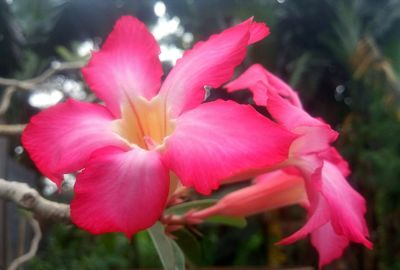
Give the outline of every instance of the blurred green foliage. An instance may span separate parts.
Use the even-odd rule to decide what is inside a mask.
[[[71,226],[67,227],[64,225],[56,225],[51,229],[51,233],[46,242],[42,247],[42,251],[24,268],[29,269],[58,269],[62,270],[79,269],[97,270],[116,269],[125,269],[142,267],[159,268],[161,267],[156,251],[146,231],[136,234],[133,241],[130,241],[122,235],[118,234],[108,234],[95,236]]]
[[[367,218],[375,248],[372,252],[355,245],[350,247],[343,258],[325,269],[372,269],[393,270],[400,269],[400,97],[400,2],[396,0],[254,0],[246,1],[232,0],[165,0],[168,14],[179,18],[185,30],[193,33],[195,42],[253,15],[258,20],[267,22],[271,28],[271,36],[253,47],[239,71],[256,62],[261,63],[290,83],[299,92],[307,110],[313,115],[322,117],[342,134],[336,146],[350,162],[353,173],[350,179],[351,184],[364,195],[368,203]],[[153,12],[154,1],[92,0],[14,0],[7,4],[5,0],[0,0],[0,76],[27,78],[40,74],[54,59],[74,60],[74,46],[87,39],[101,40],[109,33],[115,20],[122,14],[133,14],[151,26],[157,19]],[[182,246],[193,246],[193,254],[186,254],[193,265],[254,265],[287,266],[316,264],[316,254],[306,240],[287,247],[277,247],[272,243],[299,228],[304,220],[303,212],[298,208],[289,208],[249,219],[247,228],[242,229],[204,225],[199,227],[203,237],[192,233],[178,241]],[[25,269],[125,269],[137,267],[156,267],[160,265],[154,249],[146,233],[140,233],[130,242],[120,235],[92,236],[75,228],[56,226],[50,230],[37,257]],[[13,100],[14,108],[6,117],[9,121],[24,122],[36,110],[26,105],[27,94],[19,94]],[[243,101],[247,95],[233,97]]]

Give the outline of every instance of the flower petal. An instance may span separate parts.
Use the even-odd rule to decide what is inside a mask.
[[[319,119],[311,117],[307,112],[300,108],[295,106],[279,95],[275,93],[271,92],[267,102],[267,109],[275,120],[296,134],[302,135],[296,140],[291,148],[291,155],[303,155],[323,151],[330,148],[330,144],[336,140],[339,134],[331,128],[328,124]]]
[[[368,237],[368,229],[364,217],[366,210],[364,199],[350,186],[337,167],[328,161],[324,161],[321,170],[320,176],[316,173],[306,184],[307,192],[310,200],[309,219],[304,227],[295,233],[279,242],[281,244],[289,244],[302,238],[316,230],[329,222],[337,235],[341,235],[350,241],[362,244],[368,248],[372,248],[372,243],[365,237]],[[321,181],[318,181],[318,176],[321,177]]]
[[[223,197],[214,205],[210,207],[194,213],[191,217],[203,219],[210,216],[215,215],[235,216],[242,217],[253,215],[274,209],[299,203],[302,204],[307,203],[303,178],[296,175],[290,175],[281,170],[258,176],[255,180],[255,184],[235,191]]]
[[[94,150],[110,145],[118,145],[123,146],[124,144],[112,130],[112,123],[113,117],[104,106],[93,104],[75,101],[71,99],[64,103],[58,104],[40,113],[33,117],[22,135],[22,143],[40,171],[58,185],[62,183],[63,174],[77,171],[83,168],[88,158]]]
[[[169,187],[169,176],[168,171],[163,165],[157,152],[136,148],[127,152],[114,147],[108,147],[95,152],[84,171],[78,175],[74,190],[75,195],[71,205],[71,214],[73,222],[78,226],[96,234],[110,232],[122,232],[129,238],[135,233],[153,225],[160,216],[165,206]]]
[[[299,126],[319,126],[324,122],[312,117],[302,109],[302,105],[296,92],[292,89],[287,84],[258,64],[255,64],[248,69],[239,77],[225,86],[229,92],[248,88],[253,93],[256,104],[262,106],[266,106],[273,117],[280,123],[291,129],[293,129]]]
[[[120,115],[120,108],[122,100],[128,98],[132,99],[136,96],[142,96],[150,100],[158,92],[160,85],[160,80],[163,73],[161,64],[158,57],[160,50],[156,41],[144,24],[135,18],[130,16],[123,16],[116,23],[113,30],[106,40],[100,51],[93,53],[92,57],[87,66],[81,70],[86,81],[93,91],[102,99],[113,114],[117,117]]]
[[[283,97],[292,104],[297,107],[302,108],[302,105],[297,92],[292,89],[284,82],[279,78],[271,73],[259,64],[255,64],[250,67],[242,74],[237,78],[224,86],[227,88],[228,92],[231,92],[244,89],[248,89],[252,92],[255,103],[260,106],[266,106],[269,93],[270,91],[277,93]]]
[[[276,93],[270,91],[268,98],[266,107],[274,119],[281,124],[292,130],[298,127],[303,126],[329,126],[319,119],[310,116],[307,112],[300,108],[295,106],[282,97]]]
[[[293,143],[291,147],[290,152],[291,156],[295,156],[300,157],[306,155],[328,151],[331,147],[330,144],[336,140],[338,136],[337,132],[331,129],[329,125],[322,125],[318,126],[302,126],[290,131],[300,135]]]
[[[344,236],[351,241],[362,244],[368,248],[372,248],[372,243],[365,238],[368,237],[368,229],[364,217],[366,210],[366,204],[364,198],[352,188],[343,176],[338,168],[326,160],[322,169],[322,175],[323,179],[321,188],[321,192],[328,203],[331,214],[331,224],[336,233]]]
[[[261,65],[255,64],[235,80],[229,83],[225,86],[230,92],[247,88],[253,93],[253,97],[257,105],[265,106],[275,120],[286,127],[294,133],[302,135],[294,144],[291,150],[291,154],[298,155],[311,153],[324,150],[330,147],[329,144],[337,139],[338,135],[330,126],[319,119],[311,117],[307,112],[302,109],[302,105],[296,92],[280,79],[262,67]]]
[[[334,147],[330,147],[330,148],[323,152],[319,153],[319,156],[325,160],[326,160],[335,165],[340,171],[343,176],[346,177],[350,175],[351,171],[348,163]]]
[[[288,155],[288,149],[295,136],[255,111],[251,106],[238,104],[231,101],[216,101],[203,104],[193,110],[181,115],[177,120],[175,129],[172,135],[166,139],[165,161],[186,186],[194,186],[198,192],[207,194],[218,187],[222,180],[232,177],[245,172],[257,171],[286,160]]]
[[[310,212],[308,220],[306,224],[300,229],[291,235],[279,241],[277,244],[282,245],[287,245],[304,238],[309,234],[321,227],[329,222],[329,209],[323,197],[319,195],[317,197],[310,201]]]
[[[204,87],[207,85],[215,88],[220,86],[232,77],[235,67],[241,63],[245,56],[247,46],[267,36],[269,32],[268,28],[262,23],[253,22],[252,18],[245,21],[240,24],[228,29],[217,35],[213,35],[207,41],[197,43],[192,50],[186,52],[169,74],[161,88],[160,93],[166,97],[168,109],[173,117],[177,116],[186,111],[192,109],[201,103],[204,99]]]
[[[319,268],[321,269],[324,265],[328,264],[334,260],[341,257],[345,248],[349,245],[349,241],[346,237],[336,234],[332,227],[330,222],[322,226],[317,229],[311,233],[311,241],[313,245],[317,250],[319,255]]]

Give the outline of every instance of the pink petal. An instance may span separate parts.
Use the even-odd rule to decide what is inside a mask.
[[[198,42],[192,49],[184,54],[183,58],[179,60],[166,79],[161,88],[160,93],[166,97],[167,103],[172,116],[177,116],[183,112],[192,109],[200,104],[204,99],[204,86],[218,87],[232,77],[235,67],[241,63],[245,56],[247,46],[267,36],[269,32],[267,27],[262,23],[255,23],[252,19],[248,19],[240,24],[228,29],[217,35],[213,35],[206,42]]]
[[[243,89],[249,89],[253,93],[253,97],[256,104],[260,106],[266,106],[268,97],[270,92],[274,92],[278,94],[283,97],[293,105],[302,109],[302,105],[297,92],[292,89],[284,82],[279,78],[271,73],[259,64],[254,64],[249,68],[241,75],[236,79],[224,86],[231,92]]]
[[[366,204],[364,198],[352,188],[343,176],[338,168],[329,162],[325,161],[322,170],[322,176],[323,178],[321,192],[328,204],[331,214],[331,224],[336,233],[344,236],[351,241],[359,243],[369,248],[372,248],[372,243],[365,238],[368,237],[368,229],[364,217],[366,210]]]
[[[349,241],[346,237],[336,234],[332,227],[330,223],[326,223],[326,224],[320,227],[311,233],[311,242],[318,252],[319,256],[319,266],[320,270],[324,265],[331,263],[334,260],[341,257],[345,248],[349,245]]]
[[[307,154],[324,150],[330,147],[330,143],[336,140],[338,134],[330,128],[330,126],[318,119],[311,117],[307,112],[302,109],[302,105],[296,92],[291,89],[288,85],[265,69],[260,65],[257,64],[252,66],[238,78],[225,86],[230,92],[247,88],[253,93],[253,97],[257,105],[266,106],[272,117],[279,123],[283,125],[296,134],[303,135],[296,140],[291,150],[291,154],[299,155],[303,154]]]
[[[304,204],[307,200],[304,187],[304,179],[298,176],[287,174],[280,170],[257,177],[256,183],[251,186],[237,190],[225,196],[221,199],[213,206],[200,211],[193,214],[193,217],[202,219],[214,215],[237,216],[242,217],[260,213],[270,210],[299,203]]]
[[[330,126],[320,120],[309,115],[307,112],[300,108],[295,106],[279,95],[273,92],[270,92],[268,98],[266,107],[274,119],[281,124],[285,126],[291,130],[293,130],[301,126],[325,126],[329,127]]]
[[[275,120],[295,133],[301,135],[293,144],[291,148],[291,154],[298,156],[324,151],[330,148],[330,144],[336,140],[338,136],[337,132],[331,129],[329,125],[318,119],[312,117],[302,109],[293,105],[285,99],[275,93],[271,93],[267,102],[267,109]]]
[[[75,187],[75,195],[71,205],[71,214],[73,222],[78,226],[94,234],[110,232],[122,232],[129,238],[135,233],[153,225],[160,216],[165,206],[169,187],[169,176],[168,171],[163,165],[157,152],[149,151],[138,148],[125,152],[115,147],[108,147],[95,152],[84,171],[78,175]]]
[[[263,39],[269,35],[270,33],[270,31],[268,27],[263,23],[259,23],[253,22],[249,30],[250,36],[248,42],[249,46],[251,44],[253,44]],[[247,20],[253,20],[253,17]]]
[[[300,229],[288,237],[287,237],[276,244],[285,245],[290,244],[301,239],[305,238],[306,236],[329,222],[330,217],[329,213],[329,209],[323,197],[322,196],[318,196],[310,201],[310,210],[309,218],[306,224]]]
[[[319,126],[325,124],[322,121],[312,117],[302,109],[302,106],[297,93],[292,89],[287,84],[258,64],[255,64],[245,71],[243,74],[233,81],[224,86],[230,92],[248,88],[253,93],[256,104],[262,106],[266,106],[273,117],[280,123],[286,126],[290,129],[294,129],[300,126]]]
[[[320,193],[322,179],[321,178],[323,162],[315,155],[309,155],[296,160],[295,164],[303,176],[309,204],[306,206],[308,213],[308,219],[305,225],[300,229],[288,237],[278,242],[277,244],[287,245],[306,237],[310,233],[328,222],[330,218],[329,210],[326,202],[324,198]]]
[[[330,148],[323,152],[319,153],[319,156],[325,160],[326,160],[333,164],[340,170],[341,174],[345,177],[349,176],[351,172],[350,169],[348,162],[346,161],[334,147],[330,147]]]
[[[59,104],[48,109],[40,113],[33,117],[22,135],[22,142],[24,146],[40,171],[58,185],[62,183],[63,174],[74,172],[83,168],[87,160],[93,151],[108,145],[124,145],[117,135],[112,131],[112,122],[113,118],[106,108],[100,105],[85,103],[72,100]]]
[[[291,155],[299,157],[310,154],[323,152],[329,150],[331,147],[331,143],[335,141],[338,137],[338,133],[330,128],[328,125],[323,125],[319,126],[302,126],[297,128],[291,131],[300,135],[293,143],[290,150]]]
[[[165,161],[186,186],[194,186],[198,192],[207,194],[218,187],[222,180],[242,173],[260,170],[281,162],[287,158],[289,147],[295,136],[279,126],[257,112],[249,105],[240,105],[231,101],[217,101],[203,104],[193,110],[181,115],[177,120],[174,132],[170,137],[166,139]]]
[[[267,82],[263,70],[257,67],[261,66],[257,64],[252,66],[243,73],[237,78],[224,86],[229,92],[233,92],[239,90],[247,89],[251,91],[255,103],[260,106],[266,106],[268,95]]]
[[[295,233],[279,242],[279,244],[289,244],[303,238],[309,234],[321,229],[323,231],[328,228],[321,228],[330,224],[336,236],[330,236],[337,241],[335,246],[325,250],[321,250],[323,254],[323,258],[321,258],[321,263],[336,258],[344,247],[344,240],[360,243],[368,248],[372,248],[372,243],[367,240],[368,234],[368,230],[364,219],[364,215],[366,210],[364,199],[349,185],[341,173],[340,170],[328,161],[324,161],[318,175],[318,169],[306,184],[307,191],[310,201],[309,218],[305,226]],[[318,249],[319,244],[314,238],[314,244]],[[318,182],[318,177],[322,178]]]
[[[86,67],[82,70],[85,80],[98,97],[104,101],[108,107],[117,118],[120,114],[120,110],[121,102],[127,98],[133,99],[137,96],[141,96],[150,99],[157,94],[160,86],[160,80],[163,73],[162,68],[158,56],[160,52],[159,46],[154,38],[143,23],[136,19],[130,16],[124,16],[119,19],[99,52],[94,52],[90,61]]]

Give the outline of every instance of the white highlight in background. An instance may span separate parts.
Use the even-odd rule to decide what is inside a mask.
[[[172,62],[170,63],[175,64],[178,59],[182,57],[183,53],[183,50],[180,49],[175,46],[171,45],[162,45],[160,46],[161,52],[159,56],[160,61],[164,62],[165,61]]]
[[[165,4],[161,1],[157,1],[154,6],[154,12],[157,17],[162,17],[164,16],[166,12],[166,8]]]
[[[51,106],[58,103],[63,97],[63,93],[59,90],[53,89],[54,90],[44,91],[36,91],[30,96],[28,101],[31,106],[43,109]]]

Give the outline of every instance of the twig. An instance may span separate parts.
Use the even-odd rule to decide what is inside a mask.
[[[23,133],[22,132],[26,126],[25,124],[0,124],[0,135],[17,135],[21,133]]]
[[[41,83],[45,81],[49,78],[56,73],[61,71],[72,70],[81,68],[86,64],[83,62],[59,62],[55,61],[51,63],[49,68],[40,75],[34,78],[26,80],[20,80],[4,78],[0,78],[0,85],[7,86],[7,87],[12,86],[21,89],[31,91],[29,90],[34,90],[36,85]]]
[[[54,202],[46,199],[41,196],[36,190],[28,186],[27,184],[18,182],[5,180],[0,178],[0,198],[12,201],[21,207],[31,211],[38,217],[61,222],[67,223],[71,223],[70,213],[70,209],[69,205],[61,203]]]
[[[0,104],[0,116],[2,115],[8,110],[12,96],[16,90],[16,87],[14,86],[9,86],[6,88],[1,101]]]
[[[36,255],[42,235],[42,234],[39,222],[32,217],[31,216],[28,220],[28,221],[31,226],[33,230],[34,236],[32,240],[31,245],[29,251],[25,254],[19,257],[18,257],[14,260],[12,262],[7,269],[8,270],[16,270],[20,267],[25,263],[30,260]]]

